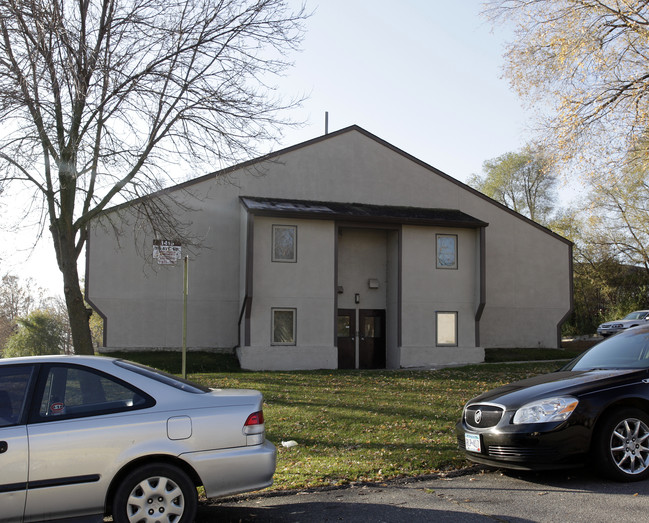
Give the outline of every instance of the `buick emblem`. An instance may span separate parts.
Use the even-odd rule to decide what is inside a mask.
[[[480,423],[482,419],[482,411],[479,409],[475,411],[474,416],[474,420],[476,424],[480,424]]]

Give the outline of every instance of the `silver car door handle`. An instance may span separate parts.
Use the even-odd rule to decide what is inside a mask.
[[[6,441],[0,441],[0,454],[6,452],[8,449],[8,445]]]

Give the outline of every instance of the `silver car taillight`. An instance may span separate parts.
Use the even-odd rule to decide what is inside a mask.
[[[246,436],[246,443],[248,446],[255,445],[260,445],[264,443],[265,439],[265,429],[263,411],[258,411],[249,415],[243,427],[243,431]]]

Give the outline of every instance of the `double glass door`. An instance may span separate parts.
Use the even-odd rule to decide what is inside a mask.
[[[386,364],[385,313],[385,309],[338,309],[337,326],[338,369],[378,369],[385,368]]]

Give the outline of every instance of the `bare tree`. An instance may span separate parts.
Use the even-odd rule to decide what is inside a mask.
[[[164,187],[168,180],[164,167],[181,159],[212,164],[250,154],[256,142],[278,136],[283,122],[279,111],[294,104],[274,95],[271,86],[273,76],[282,73],[290,64],[286,58],[300,43],[305,8],[292,12],[283,0],[23,0],[0,0],[0,188],[30,189],[33,200],[31,209],[41,213],[42,230],[49,229],[64,282],[64,291],[75,352],[91,353],[93,349],[88,325],[89,313],[80,288],[77,261],[86,241],[88,223],[110,205],[150,194]],[[144,199],[142,212],[155,228],[176,226],[153,199]]]
[[[632,164],[616,174],[599,177],[597,184],[593,184],[587,202],[586,210],[589,215],[588,226],[589,237],[588,242],[593,249],[614,252],[618,261],[637,267],[643,267],[649,275],[649,178],[647,170]]]

